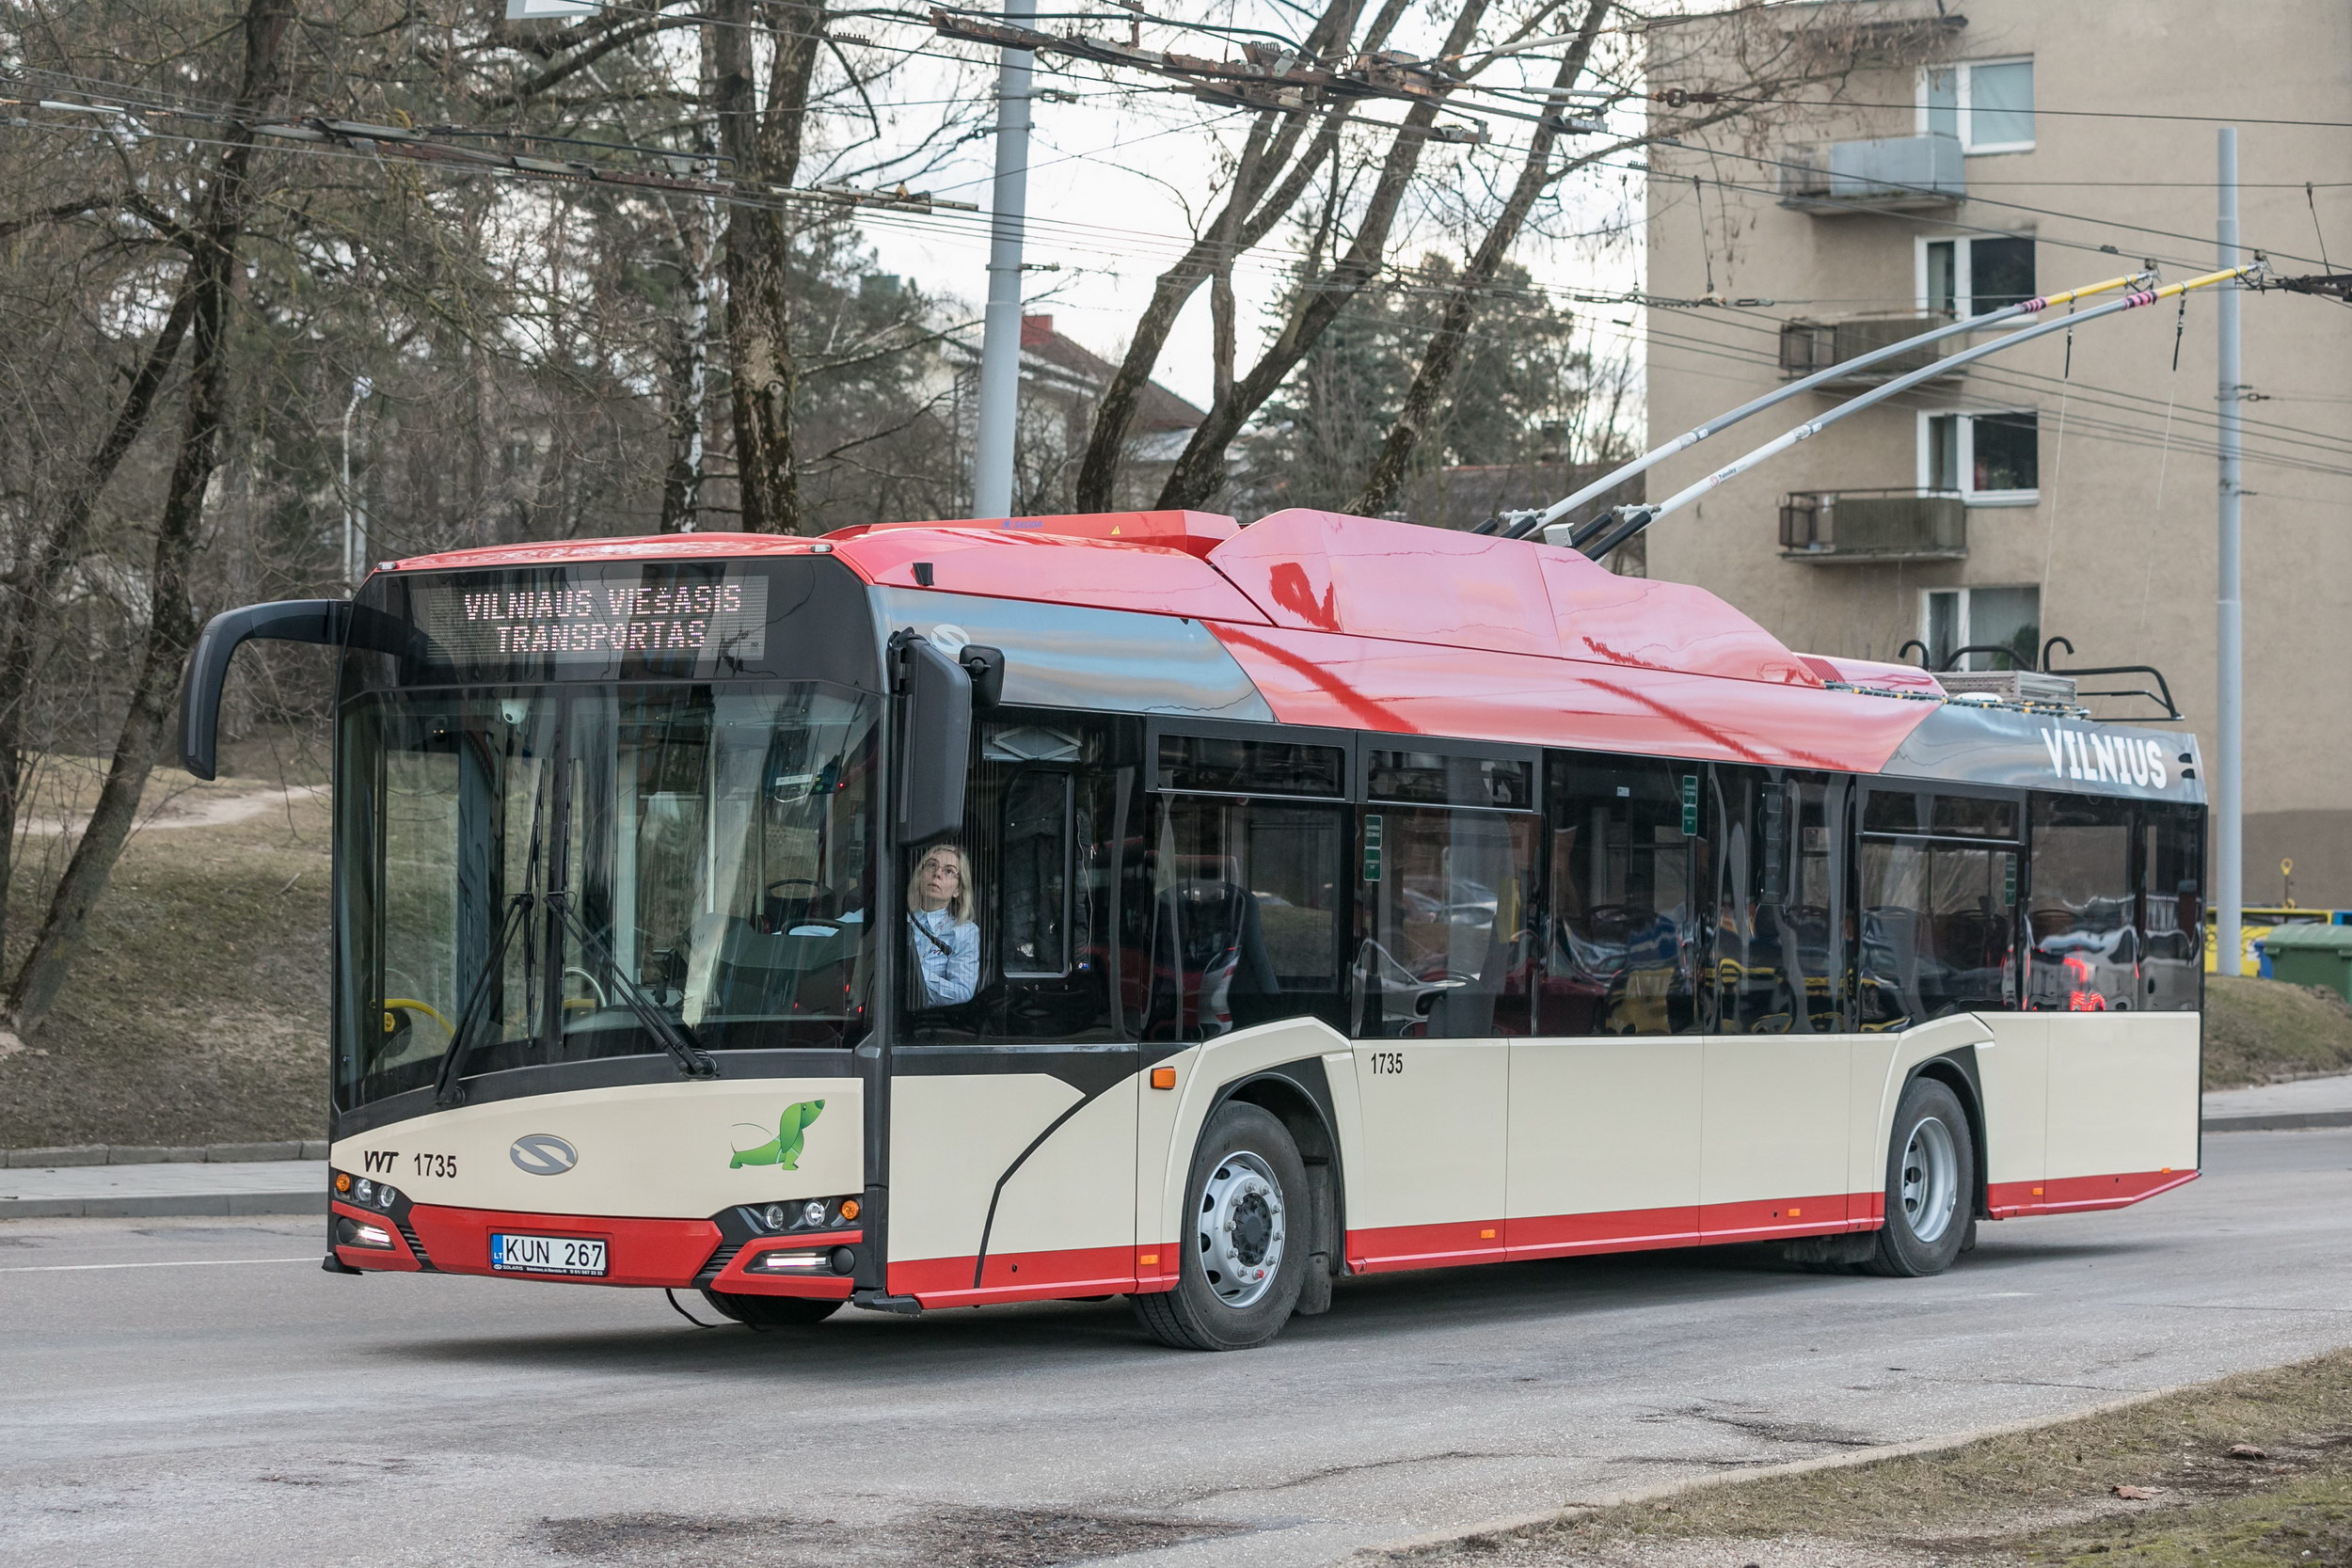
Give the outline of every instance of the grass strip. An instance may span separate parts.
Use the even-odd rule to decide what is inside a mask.
[[[1814,1562],[1907,1568],[1964,1561],[1988,1568],[2063,1563],[2166,1568],[2345,1568],[2352,1563],[2352,1351],[2281,1368],[2233,1376],[2114,1410],[1926,1453],[1702,1487],[1662,1500],[1629,1503],[1397,1554],[1419,1568],[1470,1562],[1500,1568],[1752,1568]]]

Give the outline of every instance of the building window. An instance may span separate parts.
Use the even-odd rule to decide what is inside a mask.
[[[1942,671],[1963,648],[2002,650],[1971,652],[1956,667],[1963,670],[2032,669],[2038,666],[2041,637],[2038,586],[1968,587],[1923,591],[1921,637],[1928,648],[1930,667]]]
[[[1921,76],[1919,124],[1923,134],[1953,135],[1968,154],[2026,150],[2034,147],[2033,61],[2029,58],[1979,61],[1928,68]]]
[[[1979,413],[1922,413],[1918,483],[1926,490],[1960,494],[1970,505],[2024,505],[2038,501],[2038,415],[2031,410]]]
[[[2031,236],[1994,236],[1970,238],[1929,239],[1920,241],[1920,301],[1923,310],[1954,318],[1979,314],[2036,296],[2035,245]]]

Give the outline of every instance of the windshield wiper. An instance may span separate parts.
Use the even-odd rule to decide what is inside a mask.
[[[614,958],[608,945],[573,911],[565,892],[550,892],[546,899],[559,920],[604,967],[628,1008],[647,1033],[660,1041],[688,1076],[715,1078],[720,1076],[716,1061],[704,1050],[682,1020],[674,1020],[660,1009]]]
[[[535,895],[525,892],[509,897],[507,915],[499,935],[475,975],[436,1075],[435,1100],[443,1108],[463,1102],[463,1085],[457,1082],[457,1070],[480,1019],[485,1014],[493,982],[502,970],[504,958],[517,933],[528,924],[528,913]]]

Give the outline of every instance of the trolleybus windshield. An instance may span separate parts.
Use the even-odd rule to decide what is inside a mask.
[[[865,1028],[873,925],[876,699],[823,682],[738,681],[575,683],[374,690],[346,705],[338,800],[342,868],[337,1089],[344,1107],[430,1085],[461,1034],[457,1074],[664,1051],[667,1035],[708,1051],[850,1045]]]

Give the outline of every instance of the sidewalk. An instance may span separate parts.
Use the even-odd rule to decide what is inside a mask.
[[[305,1160],[116,1164],[0,1169],[0,1218],[220,1216],[326,1212],[326,1162]]]
[[[2342,1075],[2208,1093],[2203,1098],[2203,1127],[2206,1132],[2249,1131],[2352,1126],[2352,1075]]]

